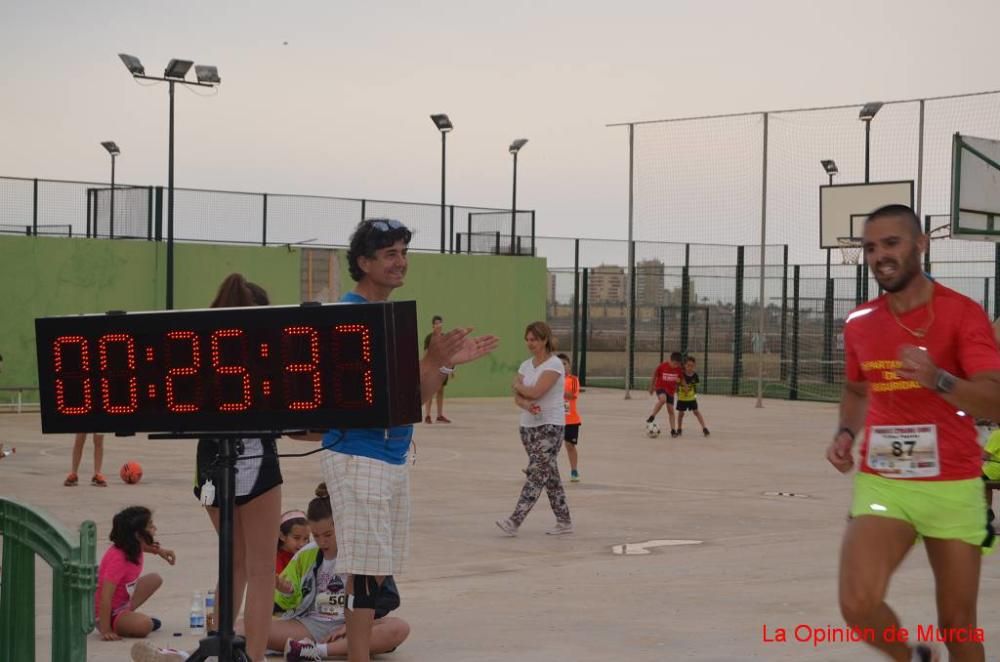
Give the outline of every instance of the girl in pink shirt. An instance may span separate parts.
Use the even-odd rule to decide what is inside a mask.
[[[131,506],[116,514],[113,520],[112,530],[109,537],[113,544],[103,555],[98,571],[98,582],[95,598],[95,609],[99,632],[103,640],[112,641],[127,637],[142,638],[160,627],[160,621],[135,610],[148,600],[162,584],[162,578],[156,573],[142,575],[144,553],[156,554],[173,566],[175,562],[174,551],[161,547],[155,540],[156,529],[150,509],[140,506]]]

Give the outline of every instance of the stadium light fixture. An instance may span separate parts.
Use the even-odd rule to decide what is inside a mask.
[[[513,155],[513,185],[511,215],[511,254],[514,254],[517,242],[516,225],[517,178],[517,163],[518,153],[528,141],[528,139],[520,138],[513,141],[509,147],[509,153]]]
[[[115,190],[115,165],[116,157],[120,155],[120,149],[114,141],[103,141],[101,144],[111,156],[111,184],[109,214],[109,238],[114,239],[114,228]],[[93,233],[96,238],[97,235],[97,220],[95,216],[94,221]]]
[[[859,119],[863,121],[871,121],[883,106],[883,102],[871,102],[864,104],[859,114]]]
[[[168,165],[167,225],[166,256],[165,255],[166,285],[165,308],[171,310],[174,306],[174,96],[175,84],[202,87],[215,87],[221,83],[217,68],[210,65],[199,65],[195,67],[197,81],[189,81],[184,78],[194,64],[191,60],[171,59],[164,71],[163,77],[147,76],[144,68],[137,57],[126,54],[119,54],[120,58],[134,78],[168,83],[169,103]]]
[[[829,177],[829,184],[832,185],[833,183],[833,177],[839,173],[839,171],[835,161],[829,159],[825,159],[820,162],[826,173]]]
[[[441,148],[441,191],[440,214],[440,253],[446,253],[446,216],[445,212],[446,202],[446,136],[454,127],[447,114],[433,114],[429,117],[441,134],[442,143]]]
[[[221,84],[221,79],[218,73],[217,67],[210,65],[195,65],[195,71],[197,80],[201,83],[214,84]]]
[[[450,131],[454,128],[447,114],[432,114],[430,117],[435,125],[440,131],[445,132]]]
[[[883,102],[870,102],[863,105],[858,118],[865,123],[865,183],[869,183],[870,179],[870,134],[871,122],[883,105]]]
[[[170,79],[183,80],[194,63],[189,60],[175,59],[171,59],[164,71],[164,78]]]
[[[120,53],[119,57],[125,65],[129,72],[134,75],[143,76],[145,75],[145,70],[139,59],[136,57],[128,54]]]

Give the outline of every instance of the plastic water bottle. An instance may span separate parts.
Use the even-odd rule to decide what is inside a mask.
[[[0,456],[5,457],[11,456],[12,455],[16,452],[16,448],[12,448],[9,450],[0,450]]]
[[[205,634],[205,615],[203,598],[200,591],[195,591],[192,600],[190,614],[190,634],[200,636]]]
[[[215,613],[215,605],[216,595],[214,589],[209,589],[206,595],[204,604],[205,610],[205,619],[207,630],[212,631],[218,630]]]

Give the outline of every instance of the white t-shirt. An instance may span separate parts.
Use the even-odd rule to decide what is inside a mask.
[[[535,368],[532,358],[523,362],[519,368],[518,373],[523,376],[523,383],[527,386],[534,386],[544,372],[551,371],[558,374],[558,378],[549,390],[535,401],[542,409],[538,415],[522,410],[520,421],[520,427],[537,427],[543,425],[556,425],[561,426],[565,425],[564,396],[564,370],[562,362],[559,358],[553,355]]]

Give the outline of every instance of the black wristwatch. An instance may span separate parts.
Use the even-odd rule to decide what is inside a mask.
[[[937,373],[934,388],[936,392],[946,394],[952,392],[957,382],[957,378],[953,375],[943,369],[939,369]]]

